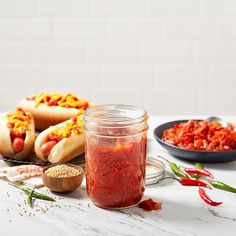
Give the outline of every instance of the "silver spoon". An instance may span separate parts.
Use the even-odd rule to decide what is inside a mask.
[[[227,127],[227,126],[229,122],[226,121],[221,118],[214,116],[210,117],[209,117],[205,120],[208,121],[210,123],[216,122],[221,124],[223,127]]]
[[[235,131],[236,128],[236,124],[231,122],[227,122],[227,121],[221,118],[214,116],[210,117],[209,117],[205,120],[211,123],[216,122],[220,123],[222,126],[223,127],[228,127],[226,126],[230,123],[233,127]]]

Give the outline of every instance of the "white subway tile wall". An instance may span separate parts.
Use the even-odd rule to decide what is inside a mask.
[[[163,115],[176,114],[235,115],[234,103],[236,96],[236,0],[230,0],[6,0],[0,0],[0,112],[12,109],[17,105],[20,99],[30,94],[43,91],[54,92],[65,92],[70,91],[81,97],[89,99],[98,104],[103,103],[123,103],[141,106],[148,110],[149,114]]]

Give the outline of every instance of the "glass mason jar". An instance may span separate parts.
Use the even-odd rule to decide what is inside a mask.
[[[106,208],[125,208],[136,204],[141,200],[145,189],[144,185],[146,161],[147,131],[147,113],[142,109],[134,106],[126,105],[102,105],[88,108],[85,113],[85,134],[86,182],[86,188],[88,195],[95,205]]]

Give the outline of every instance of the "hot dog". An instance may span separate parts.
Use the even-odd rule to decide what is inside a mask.
[[[28,97],[22,100],[19,105],[26,111],[31,112],[35,120],[35,127],[39,130],[43,130],[49,127],[57,124],[67,120],[73,116],[83,114],[86,109],[92,104],[85,100],[80,99],[70,93],[63,94],[51,93],[41,93],[36,95]]]
[[[34,121],[32,115],[28,112],[24,112],[21,108],[17,108],[16,110],[5,115],[4,117],[0,118],[0,154],[5,157],[18,160],[26,160],[31,153],[34,144],[35,138],[35,129]]]
[[[35,153],[40,159],[44,161],[48,161],[52,163],[62,163],[66,162],[83,153],[84,151],[84,142],[83,127],[83,123],[82,116],[74,116],[68,120],[59,124],[50,127],[39,134],[35,142]]]

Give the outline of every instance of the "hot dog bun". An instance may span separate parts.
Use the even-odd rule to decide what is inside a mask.
[[[51,126],[52,126],[67,120],[73,116],[78,115],[83,112],[85,111],[73,108],[67,108],[55,106],[48,106],[45,104],[41,104],[37,107],[35,107],[35,103],[34,101],[26,100],[26,99],[21,101],[19,105],[25,110],[30,112],[33,114],[35,122],[35,126],[37,130],[44,130]]]
[[[10,130],[8,127],[8,120],[6,117],[2,117],[1,119],[0,117],[0,153],[2,156],[17,160],[26,160],[30,154],[31,154],[35,139],[35,130],[34,121],[33,119],[29,119],[29,123],[28,127],[26,131],[26,137],[25,135],[23,150],[17,153],[15,153],[13,149],[12,142],[10,134]]]
[[[38,130],[44,130],[51,126],[52,126],[67,120],[73,116],[83,114],[85,109],[82,107],[83,108],[65,107],[56,105],[52,105],[50,106],[46,103],[38,103],[34,100],[26,99],[24,99],[20,101],[19,106],[23,108],[22,109],[26,111],[31,112],[35,120],[35,128]],[[72,96],[71,97],[79,100],[80,101],[85,102],[89,105],[86,106],[91,106],[92,104],[83,100],[80,100],[73,95],[72,95],[68,93],[68,96]],[[44,93],[50,96],[60,96],[64,98],[67,94],[66,95],[54,94],[50,94]],[[36,95],[39,96],[41,95]]]
[[[45,157],[42,151],[42,145],[46,143],[48,140],[48,135],[53,131],[58,128],[64,128],[68,122],[72,122],[69,120],[66,121],[61,123],[57,125],[53,126],[50,127],[39,134],[35,142],[35,150],[36,154],[40,159],[44,161],[48,161],[52,163],[62,163],[66,162],[83,153],[84,153],[84,137],[83,133],[80,133],[76,135],[71,135],[70,137],[61,139],[51,150],[49,156]]]

